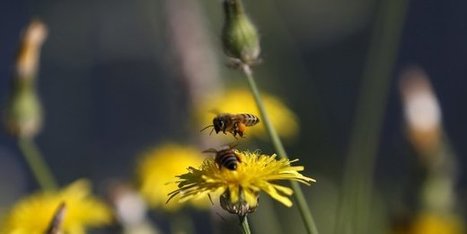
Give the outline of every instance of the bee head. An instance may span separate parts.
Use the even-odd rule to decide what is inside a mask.
[[[227,169],[232,170],[232,171],[237,169],[237,164],[236,163],[232,163],[228,165],[227,164]]]
[[[224,131],[225,129],[225,121],[221,118],[217,117],[213,119],[213,123],[214,129],[216,132],[217,133],[221,132],[219,131]]]

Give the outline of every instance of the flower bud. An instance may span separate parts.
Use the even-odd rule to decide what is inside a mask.
[[[13,90],[9,100],[5,114],[5,122],[8,132],[14,136],[32,138],[38,133],[42,125],[42,107],[41,105],[33,83],[26,80],[18,80],[13,83]]]
[[[250,65],[257,63],[259,59],[260,49],[258,31],[245,12],[241,0],[224,0],[223,3],[225,17],[225,21],[222,33],[222,39],[224,50],[227,56],[234,59],[243,64]]]
[[[12,81],[12,88],[5,112],[5,120],[6,128],[13,136],[30,138],[35,136],[39,131],[42,125],[42,108],[36,91],[35,78],[37,75],[37,69],[39,62],[40,49],[47,36],[47,30],[45,24],[37,20],[33,20],[28,26],[22,36],[19,49],[16,60],[16,71]]]
[[[220,196],[220,204],[222,208],[230,213],[239,215],[240,216],[244,216],[249,213],[251,213],[255,211],[258,205],[258,202],[253,206],[246,201],[243,197],[244,196],[240,196],[237,202],[232,202],[230,197],[230,193],[231,192],[227,191]]]
[[[441,123],[442,117],[441,109],[437,98],[434,92],[431,84],[426,73],[421,68],[414,67],[405,70],[401,75],[401,81],[400,86],[404,109],[404,113],[408,130],[409,138],[418,152],[426,156],[433,152],[437,151],[440,145],[442,129]]]
[[[16,74],[18,78],[23,79],[33,79],[37,73],[37,68],[38,68],[40,52],[42,45],[47,37],[47,29],[46,25],[42,22],[38,20],[33,20],[26,29],[23,33],[21,42],[19,50],[17,55],[16,62]]]

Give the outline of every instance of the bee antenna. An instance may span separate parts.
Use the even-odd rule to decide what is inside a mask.
[[[214,127],[214,125],[209,125],[200,130],[200,132],[201,132],[211,127]],[[211,132],[212,132],[212,131],[211,130]]]
[[[202,151],[202,153],[216,153],[217,151],[217,150],[213,148],[209,148],[209,149]]]
[[[214,129],[215,128],[212,128],[209,135],[211,136],[212,132],[213,134]]]

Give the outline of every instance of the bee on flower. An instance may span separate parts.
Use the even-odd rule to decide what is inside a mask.
[[[189,167],[187,173],[178,176],[178,188],[170,193],[168,202],[174,199],[179,199],[179,202],[201,199],[208,196],[219,196],[222,208],[229,212],[240,216],[244,216],[254,211],[258,205],[259,192],[263,191],[276,200],[288,207],[292,207],[292,201],[288,198],[294,192],[290,188],[275,183],[281,180],[291,180],[300,182],[308,185],[316,180],[305,176],[300,173],[305,168],[302,166],[291,166],[296,160],[291,161],[285,158],[277,159],[277,155],[267,155],[256,152],[246,152],[235,150],[235,154],[239,157],[240,161],[235,170],[231,170],[225,167],[220,167],[214,158],[206,158],[199,168]]]

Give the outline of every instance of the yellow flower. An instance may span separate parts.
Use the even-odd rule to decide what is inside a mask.
[[[148,202],[151,207],[165,208],[168,211],[175,211],[181,207],[181,204],[175,203],[166,204],[167,194],[177,188],[176,185],[168,182],[174,181],[174,176],[183,173],[190,165],[199,164],[203,161],[204,156],[196,148],[192,147],[174,144],[166,144],[149,151],[144,154],[142,159],[139,163],[137,170],[137,174],[140,186],[140,190],[142,195]],[[207,200],[194,202],[192,204],[198,207],[207,206],[209,201]]]
[[[445,215],[427,212],[424,212],[417,217],[412,227],[411,234],[461,234],[466,232],[465,228],[461,220],[457,216],[451,215]]]
[[[169,200],[175,197],[180,198],[180,203],[192,199],[199,199],[211,195],[220,196],[221,204],[223,208],[232,213],[243,215],[254,211],[257,206],[259,191],[263,191],[289,208],[293,204],[288,196],[292,195],[293,191],[287,187],[273,183],[280,180],[294,180],[308,185],[315,180],[298,173],[304,169],[303,166],[293,166],[290,164],[298,160],[277,159],[276,155],[267,155],[256,153],[235,151],[239,158],[240,162],[236,170],[231,170],[219,166],[213,158],[206,158],[199,169],[190,167],[188,173],[180,175],[177,182],[179,188],[169,194]]]
[[[221,113],[230,113],[234,114],[241,113],[248,113],[260,116],[252,94],[246,89],[241,88],[239,89],[233,89],[222,95],[218,95],[210,96],[205,102],[201,104],[197,110],[197,115],[200,122],[200,128],[212,123],[212,121],[215,116],[212,112]],[[281,101],[277,98],[267,94],[262,95],[266,110],[273,125],[273,126],[281,137],[290,138],[295,136],[298,132],[299,128],[297,119],[294,113]],[[250,127],[246,130],[246,137],[259,136],[263,137],[267,136],[263,123],[263,121],[254,126]]]
[[[110,210],[104,203],[90,195],[90,184],[85,180],[78,180],[67,187],[59,191],[55,191],[39,192],[23,199],[13,206],[9,213],[2,220],[0,224],[0,234],[43,234],[49,226],[57,209],[62,203],[66,203],[66,212],[61,226],[63,231],[68,234],[84,234],[86,227],[96,227],[111,223],[112,217]]]

